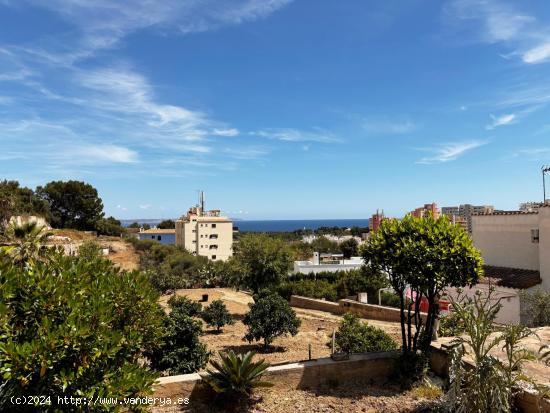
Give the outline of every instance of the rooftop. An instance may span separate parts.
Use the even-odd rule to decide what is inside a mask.
[[[155,229],[150,229],[142,231],[139,233],[152,234],[175,234],[175,229],[163,229],[153,228]]]
[[[484,268],[485,272],[485,276],[480,282],[484,284],[495,284],[501,286],[510,288],[523,289],[529,288],[541,283],[542,282],[539,271],[533,270],[491,266],[485,265]]]

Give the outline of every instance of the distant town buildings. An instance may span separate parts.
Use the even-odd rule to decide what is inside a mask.
[[[312,259],[307,261],[294,261],[294,273],[300,273],[304,274],[326,272],[347,271],[360,268],[364,262],[362,257],[352,257],[348,259],[344,259],[344,254],[335,254],[315,252]]]
[[[306,235],[302,237],[302,242],[310,244],[319,238],[323,237],[329,240],[338,244],[348,240],[353,239],[359,244],[363,243],[364,239],[358,236],[346,235],[339,236],[331,234],[327,234],[319,235],[312,234],[310,235]]]
[[[381,213],[377,210],[375,214],[374,213],[369,221],[369,228],[370,232],[376,232],[385,218],[383,209]]]
[[[465,228],[470,235],[472,232],[472,216],[475,214],[489,214],[494,212],[494,206],[490,205],[482,205],[478,206],[470,204],[462,204],[464,205],[449,207],[442,207],[441,211],[443,215],[448,216],[451,221],[457,223]]]
[[[430,204],[426,204],[422,207],[417,208],[409,213],[411,214],[411,215],[418,218],[422,218],[427,216],[430,214],[436,219],[440,217],[440,212],[438,207],[436,203],[432,203]]]
[[[175,234],[175,241],[176,245],[183,247],[195,255],[199,255],[207,257],[212,260],[226,260],[232,256],[233,234],[233,221],[227,217],[221,216],[220,210],[212,210],[208,211],[204,210],[204,197],[201,191],[200,205],[190,208],[186,215],[176,221]]]
[[[138,240],[153,240],[158,242],[162,244],[173,245],[175,244],[175,229],[158,229],[156,228],[145,230],[144,231],[142,227],[137,234]]]
[[[524,202],[526,203],[521,203],[519,206],[519,210],[523,212],[532,212],[537,211],[540,207],[544,205],[544,203],[540,202]]]

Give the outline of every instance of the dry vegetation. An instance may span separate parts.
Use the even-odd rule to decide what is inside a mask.
[[[191,289],[189,290],[178,290],[176,294],[188,296],[192,300],[200,300],[203,294],[209,294],[208,303],[203,303],[203,307],[216,299],[222,299],[235,320],[235,325],[225,326],[221,334],[217,334],[212,330],[207,330],[200,340],[208,345],[209,350],[216,352],[230,349],[240,352],[251,350],[258,352],[260,356],[272,364],[276,364],[299,361],[308,359],[308,345],[311,344],[312,350],[312,358],[328,357],[331,349],[326,345],[329,340],[333,330],[337,327],[341,317],[322,312],[310,310],[295,309],[302,322],[299,333],[295,337],[287,336],[276,338],[273,344],[272,351],[264,353],[261,343],[249,343],[242,340],[246,332],[246,327],[242,322],[243,315],[249,310],[248,305],[253,299],[247,294],[229,289]],[[399,339],[399,328],[398,324],[373,321],[369,323],[383,328],[391,334],[395,339]],[[166,305],[169,296],[161,297],[161,304]]]

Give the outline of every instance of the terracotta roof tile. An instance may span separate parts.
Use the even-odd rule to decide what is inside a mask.
[[[524,289],[532,287],[542,282],[539,271],[506,267],[498,267],[485,265],[484,268],[485,272],[485,276],[481,281],[481,283],[486,284],[493,283],[500,286],[519,289]]]

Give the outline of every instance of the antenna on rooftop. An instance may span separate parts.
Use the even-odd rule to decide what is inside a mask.
[[[546,165],[543,165],[541,169],[543,182],[543,204],[546,204],[546,193],[545,178],[545,174],[548,172],[550,172],[550,166]]]

